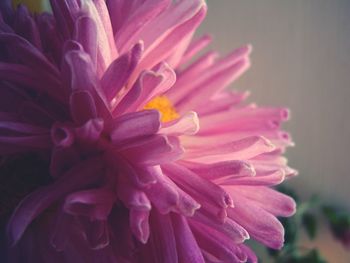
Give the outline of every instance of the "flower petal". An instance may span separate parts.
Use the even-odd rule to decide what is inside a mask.
[[[205,263],[203,256],[195,238],[188,224],[186,218],[180,215],[174,214],[172,216],[172,220],[174,231],[176,234],[175,236],[176,240],[177,250],[179,261],[180,262],[204,263]]]
[[[107,189],[94,189],[75,192],[67,196],[65,199],[64,207],[63,208],[65,212],[74,215],[78,215],[87,217],[91,220],[106,220],[108,216],[111,211],[113,203],[116,199],[115,193]]]
[[[12,215],[9,221],[7,228],[8,234],[12,245],[16,244],[23,234],[28,225],[42,212],[53,203],[68,193],[72,191],[97,180],[103,168],[103,163],[100,158],[95,158],[84,161],[75,166],[53,184],[39,189],[31,194],[21,201]]]
[[[159,132],[168,135],[172,135],[176,136],[183,135],[192,135],[196,134],[199,129],[199,122],[198,117],[196,113],[191,111],[187,113],[179,119],[176,120],[168,124],[161,128]]]
[[[156,134],[160,127],[160,115],[158,111],[154,110],[144,110],[146,111],[134,112],[136,113],[125,114],[119,118],[115,119],[110,136],[113,144],[125,143],[126,141],[143,137]]]
[[[284,230],[282,224],[273,215],[266,211],[258,205],[251,202],[241,195],[234,195],[233,193],[232,197],[235,204],[235,208],[228,209],[228,216],[242,226],[249,232],[250,236],[265,245],[271,248],[279,249],[283,246],[284,238]]]

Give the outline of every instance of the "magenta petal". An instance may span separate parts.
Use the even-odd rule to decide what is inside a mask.
[[[131,184],[131,181],[135,186],[143,188],[151,184],[155,183],[159,167],[157,166],[136,166],[132,165],[129,161],[122,157],[121,157],[119,153],[115,152],[109,152],[106,156],[109,163],[116,173],[121,174],[125,174],[129,176],[126,178],[120,177],[119,180],[123,179],[123,183]],[[122,192],[127,191],[128,187],[124,185],[121,190]]]
[[[145,190],[152,203],[157,209],[161,214],[166,214],[171,211],[175,211],[179,201],[179,194],[177,190],[178,188],[172,181],[162,174],[162,172],[159,167],[157,182],[153,184],[147,189]]]
[[[28,66],[24,66],[19,64],[13,64],[0,62],[0,80],[7,81],[20,85],[24,88],[30,89],[36,91],[42,92],[48,95],[53,98],[57,99],[62,102],[63,96],[58,92],[58,88],[60,84],[53,77],[49,75],[41,74],[36,70]],[[48,84],[44,86],[42,85],[43,81]]]
[[[241,245],[239,246],[242,251],[246,254],[248,258],[248,262],[251,263],[258,263],[258,259],[253,250],[248,247],[249,246],[243,245]]]
[[[79,221],[83,236],[87,241],[91,249],[98,250],[104,248],[109,245],[110,240],[109,237],[109,231],[107,222],[103,220],[94,220],[83,218],[79,218]]]
[[[123,116],[114,120],[114,124],[112,128],[111,134],[110,136],[113,144],[118,144],[125,141],[155,134],[157,133],[160,126],[160,113],[156,110],[147,110],[143,111],[122,115]]]
[[[174,231],[177,234],[175,235],[179,262],[205,263],[201,250],[198,245],[188,224],[186,219],[182,215],[173,214],[172,219]]]
[[[73,215],[78,215],[85,216],[93,220],[106,220],[106,219],[110,212],[113,204],[116,199],[115,193],[107,189],[101,189],[95,189],[76,192],[71,194],[66,197],[63,209],[66,212]]]
[[[73,50],[65,53],[63,66],[63,70],[66,70],[69,77],[69,84],[71,91],[83,91],[88,90],[90,93],[96,90],[97,84],[96,75],[93,69],[90,56],[86,53],[80,50]]]
[[[9,48],[11,53],[13,57],[17,57],[25,65],[32,67],[58,78],[59,74],[58,69],[51,64],[48,60],[39,50],[26,40],[14,34],[0,33],[0,43],[4,43]]]
[[[194,215],[193,220],[190,221],[191,225],[194,224],[198,224],[198,222],[203,225],[205,225],[226,236],[230,238],[233,242],[238,243],[242,243],[246,240],[250,238],[249,233],[243,227],[233,220],[229,218],[225,218],[224,222],[216,222],[210,219],[203,210],[200,210]]]
[[[68,170],[75,164],[80,161],[80,157],[79,154],[76,149],[72,147],[66,148],[59,147],[55,147],[52,153],[50,165],[50,175],[55,178],[57,178],[62,175]]]
[[[56,123],[52,126],[51,131],[51,136],[52,140],[55,145],[56,146],[66,148],[72,145],[74,142],[75,137],[73,132],[72,128],[66,125],[58,123]]]
[[[112,63],[108,68],[102,78],[101,81],[102,88],[105,94],[108,101],[111,101],[113,107],[117,103],[111,100],[118,100],[121,95],[120,93],[122,89],[126,84],[129,78],[137,64],[140,58],[143,48],[142,43],[138,43],[128,52],[121,56]]]
[[[13,132],[14,133],[34,134],[44,134],[49,132],[48,129],[42,127],[24,123],[18,122],[5,121],[1,121],[0,124],[0,134],[9,133]]]
[[[41,41],[38,27],[33,18],[30,14],[27,8],[23,5],[19,5],[16,11],[16,15],[14,21],[14,27],[16,32],[28,40],[35,46],[39,49],[41,49]]]
[[[192,227],[201,248],[205,250],[215,256],[223,262],[227,263],[246,262],[247,256],[237,245],[237,243],[233,243],[228,237],[223,235],[216,231],[204,225],[198,224],[193,224]]]
[[[131,230],[135,236],[141,243],[146,244],[148,241],[150,233],[149,225],[148,221],[149,215],[149,211],[145,211],[133,209],[130,209],[130,226]]]
[[[149,166],[163,164],[168,162],[171,160],[178,160],[183,153],[183,150],[177,139],[160,135],[143,138],[132,143],[133,144],[122,146],[121,152],[127,159],[131,160],[134,164],[139,165],[144,165]]]
[[[96,119],[89,119],[85,124],[80,127],[76,128],[74,131],[78,142],[87,146],[91,143],[95,143],[99,140],[104,128],[104,120],[99,118],[94,118]]]
[[[152,230],[149,242],[149,246],[146,247],[147,250],[151,250],[154,258],[154,263],[165,263],[163,262],[171,263],[175,263],[179,262],[177,252],[174,229],[169,214],[164,215],[160,214],[156,211],[152,211],[150,221]]]
[[[141,211],[150,211],[151,209],[151,204],[149,198],[145,193],[145,192],[139,189],[127,182],[124,182],[121,180],[118,185],[117,189],[118,194],[118,198],[122,201],[127,208],[136,210]]]
[[[78,91],[72,93],[70,99],[70,107],[72,116],[76,123],[81,124],[85,123],[87,121],[92,118],[96,118],[97,116],[97,112],[93,97],[91,95],[88,91]]]
[[[98,180],[98,174],[102,172],[103,164],[99,158],[95,158],[84,161],[75,166],[53,184],[40,189],[23,199],[14,212],[11,217],[8,224],[7,229],[11,244],[16,244],[23,234],[28,225],[42,212],[53,203],[68,193],[74,190],[97,180]]]
[[[283,246],[284,238],[284,230],[282,224],[278,221],[276,217],[266,211],[258,205],[248,200],[244,197],[240,195],[236,195],[232,194],[232,197],[235,203],[235,207],[228,210],[228,216],[244,227],[249,233],[251,237],[262,243],[267,246],[275,249],[279,249]]]
[[[50,3],[52,7],[53,13],[57,22],[57,26],[60,32],[63,36],[67,38],[71,36],[72,31],[73,27],[73,16],[79,9],[79,7],[77,1],[68,1],[54,0],[50,0]]]
[[[53,227],[50,231],[51,234],[50,241],[51,244],[56,251],[62,251],[66,248],[68,235],[67,237],[66,232],[67,231],[69,231],[71,227],[75,226],[72,222],[73,219],[72,216],[67,214],[62,211],[61,211],[55,215],[56,217],[55,222]]]
[[[197,202],[189,195],[182,190],[173,182],[162,174],[162,172],[159,167],[153,170],[156,182],[150,185],[145,191],[153,204],[162,214],[168,213],[171,211],[180,213],[187,216],[193,216],[196,210],[200,208],[200,204]]]
[[[28,152],[38,150],[44,150],[50,148],[52,145],[51,139],[49,135],[35,135],[31,136],[0,136],[0,154],[7,155],[5,154],[10,154],[24,152]]]
[[[219,206],[225,208],[232,205],[232,201],[230,197],[220,186],[216,185],[210,181],[202,178],[196,174],[185,168],[179,165],[173,164],[165,164],[164,169],[165,173],[171,178],[188,193],[195,197],[200,203],[204,199],[215,203]],[[193,185],[197,186],[194,189]]]
[[[75,36],[75,40],[80,43],[83,47],[85,52],[89,54],[91,58],[91,60],[95,66],[96,68],[97,58],[97,29],[96,25],[93,20],[89,17],[85,16],[82,16],[77,19],[75,26],[75,30],[74,34]]]

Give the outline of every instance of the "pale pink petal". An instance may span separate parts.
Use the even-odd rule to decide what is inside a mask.
[[[248,185],[257,186],[261,185],[266,186],[272,186],[277,185],[284,181],[285,177],[285,173],[282,169],[278,170],[269,172],[262,174],[261,175],[259,171],[256,172],[256,176],[251,177],[227,178],[220,178],[222,179],[215,181],[221,185]]]
[[[228,187],[230,193],[235,194],[235,193],[243,196],[253,202],[257,204],[262,208],[276,216],[281,216],[288,217],[294,214],[296,210],[296,205],[294,200],[290,197],[277,191],[267,187],[241,186],[243,187]],[[254,191],[251,191],[253,187]]]
[[[139,94],[138,98],[130,107],[127,111],[134,111],[142,109],[147,103],[155,97],[163,94],[172,87],[176,80],[176,76],[174,70],[169,67],[166,63],[161,63],[157,65],[150,71],[149,70],[142,72],[132,88],[138,90]]]
[[[197,39],[190,44],[187,49],[183,55],[179,64],[182,65],[186,63],[191,59],[200,51],[206,47],[212,40],[211,36],[207,35],[205,35]]]
[[[171,135],[178,135],[176,136],[183,135],[192,135],[196,134],[199,129],[199,122],[197,114],[194,112],[189,112],[185,114],[185,115],[178,119],[172,122],[165,125],[159,130],[159,132],[164,134]]]
[[[226,87],[240,76],[249,68],[250,64],[249,59],[242,59],[235,64],[227,68],[222,70],[206,79],[204,83],[200,83],[200,85],[194,89],[192,93],[188,94],[188,96],[176,104],[176,106],[180,113],[187,112],[190,108],[196,110],[199,106],[203,106],[203,98],[209,97]]]
[[[247,205],[248,199],[240,195],[231,194],[235,204],[235,207],[228,210],[228,216],[234,220],[246,229],[249,233],[251,237],[262,243],[267,246],[275,249],[279,249],[283,246],[284,238],[284,230],[282,225],[273,215],[266,211],[258,205],[251,202]]]
[[[207,162],[222,161],[233,160],[237,160],[241,159],[246,160],[264,153],[273,151],[276,148],[266,138],[257,136],[252,136],[239,140],[228,143],[222,145],[214,144],[206,145],[205,147],[192,150],[185,153],[186,156],[190,159],[195,159],[199,161]]]
[[[218,52],[208,52],[207,54],[201,57],[177,75],[177,80],[173,88],[169,90],[166,94],[172,102],[174,104],[175,104],[188,94],[192,90],[197,86],[193,85],[201,74],[203,72],[213,64],[218,55]]]
[[[227,178],[248,177],[255,176],[255,171],[253,166],[246,162],[237,160],[233,160],[231,161],[227,161],[208,164],[199,163],[187,161],[181,163],[194,172],[205,178],[210,180],[214,180],[222,178]]]
[[[173,30],[164,40],[159,43],[153,43],[152,46],[147,49],[147,40],[145,40],[145,47],[146,47],[144,56],[141,61],[139,66],[134,75],[136,75],[143,71],[144,69],[153,67],[161,61],[167,58],[171,53],[171,52],[175,51],[178,46],[173,43],[181,43],[182,40],[188,36],[188,34],[192,34],[195,29],[200,23],[203,20],[206,13],[206,7],[205,5],[201,7],[196,15]],[[179,5],[185,2],[182,0]],[[132,79],[136,79],[133,76]]]

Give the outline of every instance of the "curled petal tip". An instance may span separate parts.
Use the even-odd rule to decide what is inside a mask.
[[[239,174],[243,176],[255,176],[256,174],[256,172],[254,168],[251,164],[245,163],[243,163]]]

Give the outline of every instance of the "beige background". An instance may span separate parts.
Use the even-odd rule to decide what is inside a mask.
[[[256,101],[261,105],[287,105],[292,111],[292,120],[284,127],[291,131],[297,146],[289,150],[287,155],[292,166],[299,170],[300,176],[290,183],[304,196],[308,196],[312,193],[321,193],[324,200],[339,203],[350,210],[350,176],[348,167],[350,163],[350,59],[350,0],[208,0],[209,12],[200,32],[212,32],[215,38],[214,46],[225,54],[232,49],[246,43],[252,43],[254,47],[252,58],[252,67],[244,77],[234,84],[234,88],[252,90],[251,101]],[[334,244],[331,237],[324,233],[322,246],[331,263],[350,263],[350,253],[346,253],[342,248]]]

